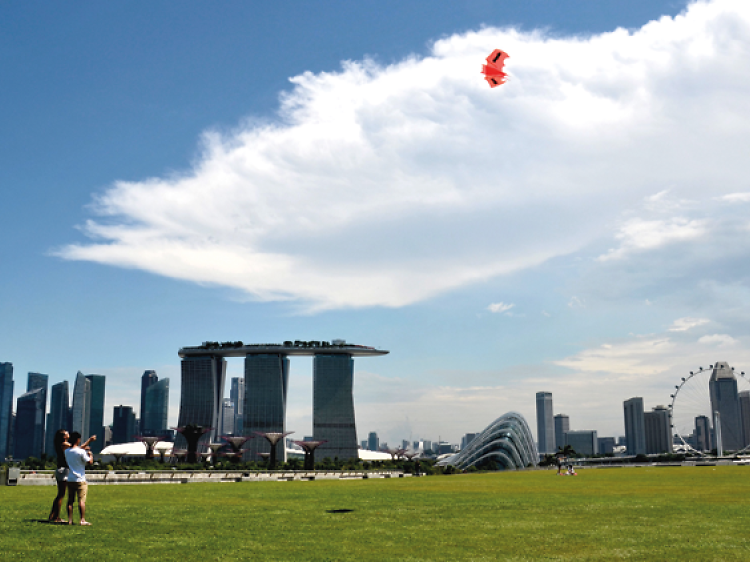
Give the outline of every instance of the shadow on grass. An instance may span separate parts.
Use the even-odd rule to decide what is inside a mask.
[[[330,510],[326,510],[327,513],[349,513],[355,511],[352,509],[334,509]]]

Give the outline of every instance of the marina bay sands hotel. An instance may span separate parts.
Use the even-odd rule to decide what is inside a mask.
[[[248,436],[258,432],[286,432],[285,418],[290,356],[313,356],[313,440],[326,442],[316,449],[316,460],[327,458],[349,459],[358,457],[353,395],[354,357],[384,356],[388,351],[347,343],[342,340],[324,341],[286,341],[282,344],[245,344],[241,342],[204,342],[201,346],[181,348],[178,353],[181,358],[181,397],[178,426],[192,424],[215,428],[203,438],[215,442],[218,438],[219,419],[222,409],[227,357],[245,357],[244,427],[241,433]],[[247,442],[245,460],[258,460],[257,453],[270,452],[270,447],[264,438],[255,438]],[[278,446],[277,458],[284,459],[284,444],[282,439]]]

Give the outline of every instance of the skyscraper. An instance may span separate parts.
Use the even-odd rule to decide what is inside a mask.
[[[40,443],[41,447],[39,451],[39,455],[33,455],[39,458],[44,451],[44,445],[45,433],[47,396],[48,382],[49,377],[45,374],[35,373],[29,372],[27,382],[27,393],[38,389],[42,389],[41,404],[41,419],[40,423],[35,423],[34,429],[35,433],[34,438],[34,443]]]
[[[41,458],[43,450],[44,423],[45,417],[44,413],[46,404],[46,388],[37,388],[24,394],[18,398],[17,403],[14,437],[14,459],[25,459],[29,457]]]
[[[207,354],[184,357],[181,362],[181,395],[178,425],[182,427],[191,424],[213,429],[202,437],[199,443],[202,451],[206,449],[206,444],[217,439],[219,424],[219,414],[221,410],[226,372],[226,360],[219,356]],[[177,448],[187,448],[186,440],[179,434],[175,441]]]
[[[738,395],[739,398],[741,419],[744,439],[743,446],[746,447],[750,446],[750,391],[741,391]]]
[[[737,451],[743,448],[744,439],[742,428],[737,382],[732,368],[725,362],[718,362],[714,365],[709,384],[709,389],[712,413],[719,411],[720,417],[722,445],[724,451]]]
[[[230,396],[230,400],[233,404],[235,409],[234,413],[235,417],[234,422],[235,431],[239,434],[244,426],[244,420],[245,384],[244,378],[236,377],[231,379]]]
[[[7,362],[5,363],[0,363],[0,461],[12,455],[13,450],[10,450],[11,432],[11,426],[13,391],[13,367],[12,363]]]
[[[555,443],[557,447],[564,447],[565,442],[564,437],[564,433],[570,429],[569,416],[565,414],[559,414],[554,416],[555,439]]]
[[[113,419],[112,438],[113,444],[126,443],[132,442],[135,432],[135,415],[131,406],[125,406],[122,405],[114,407]]]
[[[577,431],[567,431],[564,433],[565,445],[570,445],[578,455],[587,455],[589,456],[598,453],[598,448],[597,431],[593,430],[579,430]]]
[[[367,449],[371,451],[379,451],[379,440],[378,436],[376,432],[370,432],[368,436],[367,445]]]
[[[224,399],[222,407],[221,422],[220,433],[223,435],[235,435],[235,407],[233,402],[229,399]]]
[[[536,392],[536,399],[537,427],[538,447],[538,451],[542,454],[556,452],[553,409],[552,396],[551,392]]]
[[[90,388],[89,431],[89,435],[96,435],[97,440],[90,444],[92,453],[100,453],[105,446],[104,426],[103,422],[104,418],[105,388],[106,377],[102,375],[93,375],[86,375],[86,379],[90,382]]]
[[[657,406],[650,412],[644,413],[644,424],[646,447],[646,454],[660,454],[672,452],[672,443],[671,420],[669,409],[665,406]]]
[[[313,433],[316,441],[327,441],[316,449],[315,454],[316,462],[326,458],[345,460],[358,457],[353,396],[354,361],[351,355],[343,354],[317,354],[314,359],[313,390]]]
[[[245,359],[245,378],[244,435],[251,436],[256,432],[272,433],[285,433],[285,417],[289,370],[289,359],[284,354],[248,354]],[[259,460],[258,453],[270,452],[270,445],[265,439],[257,438],[247,442],[245,447],[248,452],[244,455],[247,460]],[[286,460],[284,443],[281,439],[277,444],[276,456],[277,460]]]
[[[89,435],[91,403],[91,383],[83,373],[78,371],[75,382],[72,402],[71,423],[70,431],[74,431],[80,433],[82,437],[82,441],[88,439]]]
[[[695,448],[699,451],[711,451],[714,447],[711,433],[711,424],[710,419],[705,415],[695,417],[695,425],[694,434]]]
[[[139,416],[141,423],[140,432],[145,434],[144,429],[144,422],[146,407],[146,395],[147,389],[158,381],[158,376],[154,370],[146,370],[141,378],[141,392]]]
[[[60,429],[68,429],[69,425],[70,409],[69,386],[68,380],[52,385],[50,395],[50,412],[47,418],[45,444],[45,451],[47,455],[54,456],[54,435]]]
[[[141,424],[140,431],[142,435],[149,436],[164,436],[168,434],[169,383],[169,378],[165,378],[151,384],[146,388],[144,408],[141,412]]]
[[[624,410],[625,432],[627,450],[627,454],[631,455],[646,454],[644,415],[643,399],[640,397],[634,397],[624,402]]]

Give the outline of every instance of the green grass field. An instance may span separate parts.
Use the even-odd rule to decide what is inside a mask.
[[[46,518],[55,490],[51,487],[0,487],[0,560],[180,560],[530,560],[750,560],[750,467],[676,467],[580,470],[578,477],[557,477],[553,471],[514,472],[380,480],[169,485],[91,486],[86,517],[94,526],[86,528],[51,525],[35,521]]]

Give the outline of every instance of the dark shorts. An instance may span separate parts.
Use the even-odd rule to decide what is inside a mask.
[[[61,467],[56,470],[55,475],[56,480],[58,484],[64,484],[67,482],[68,472],[69,468]]]
[[[68,503],[73,504],[77,495],[80,502],[85,503],[87,495],[87,482],[67,482],[68,490]]]

